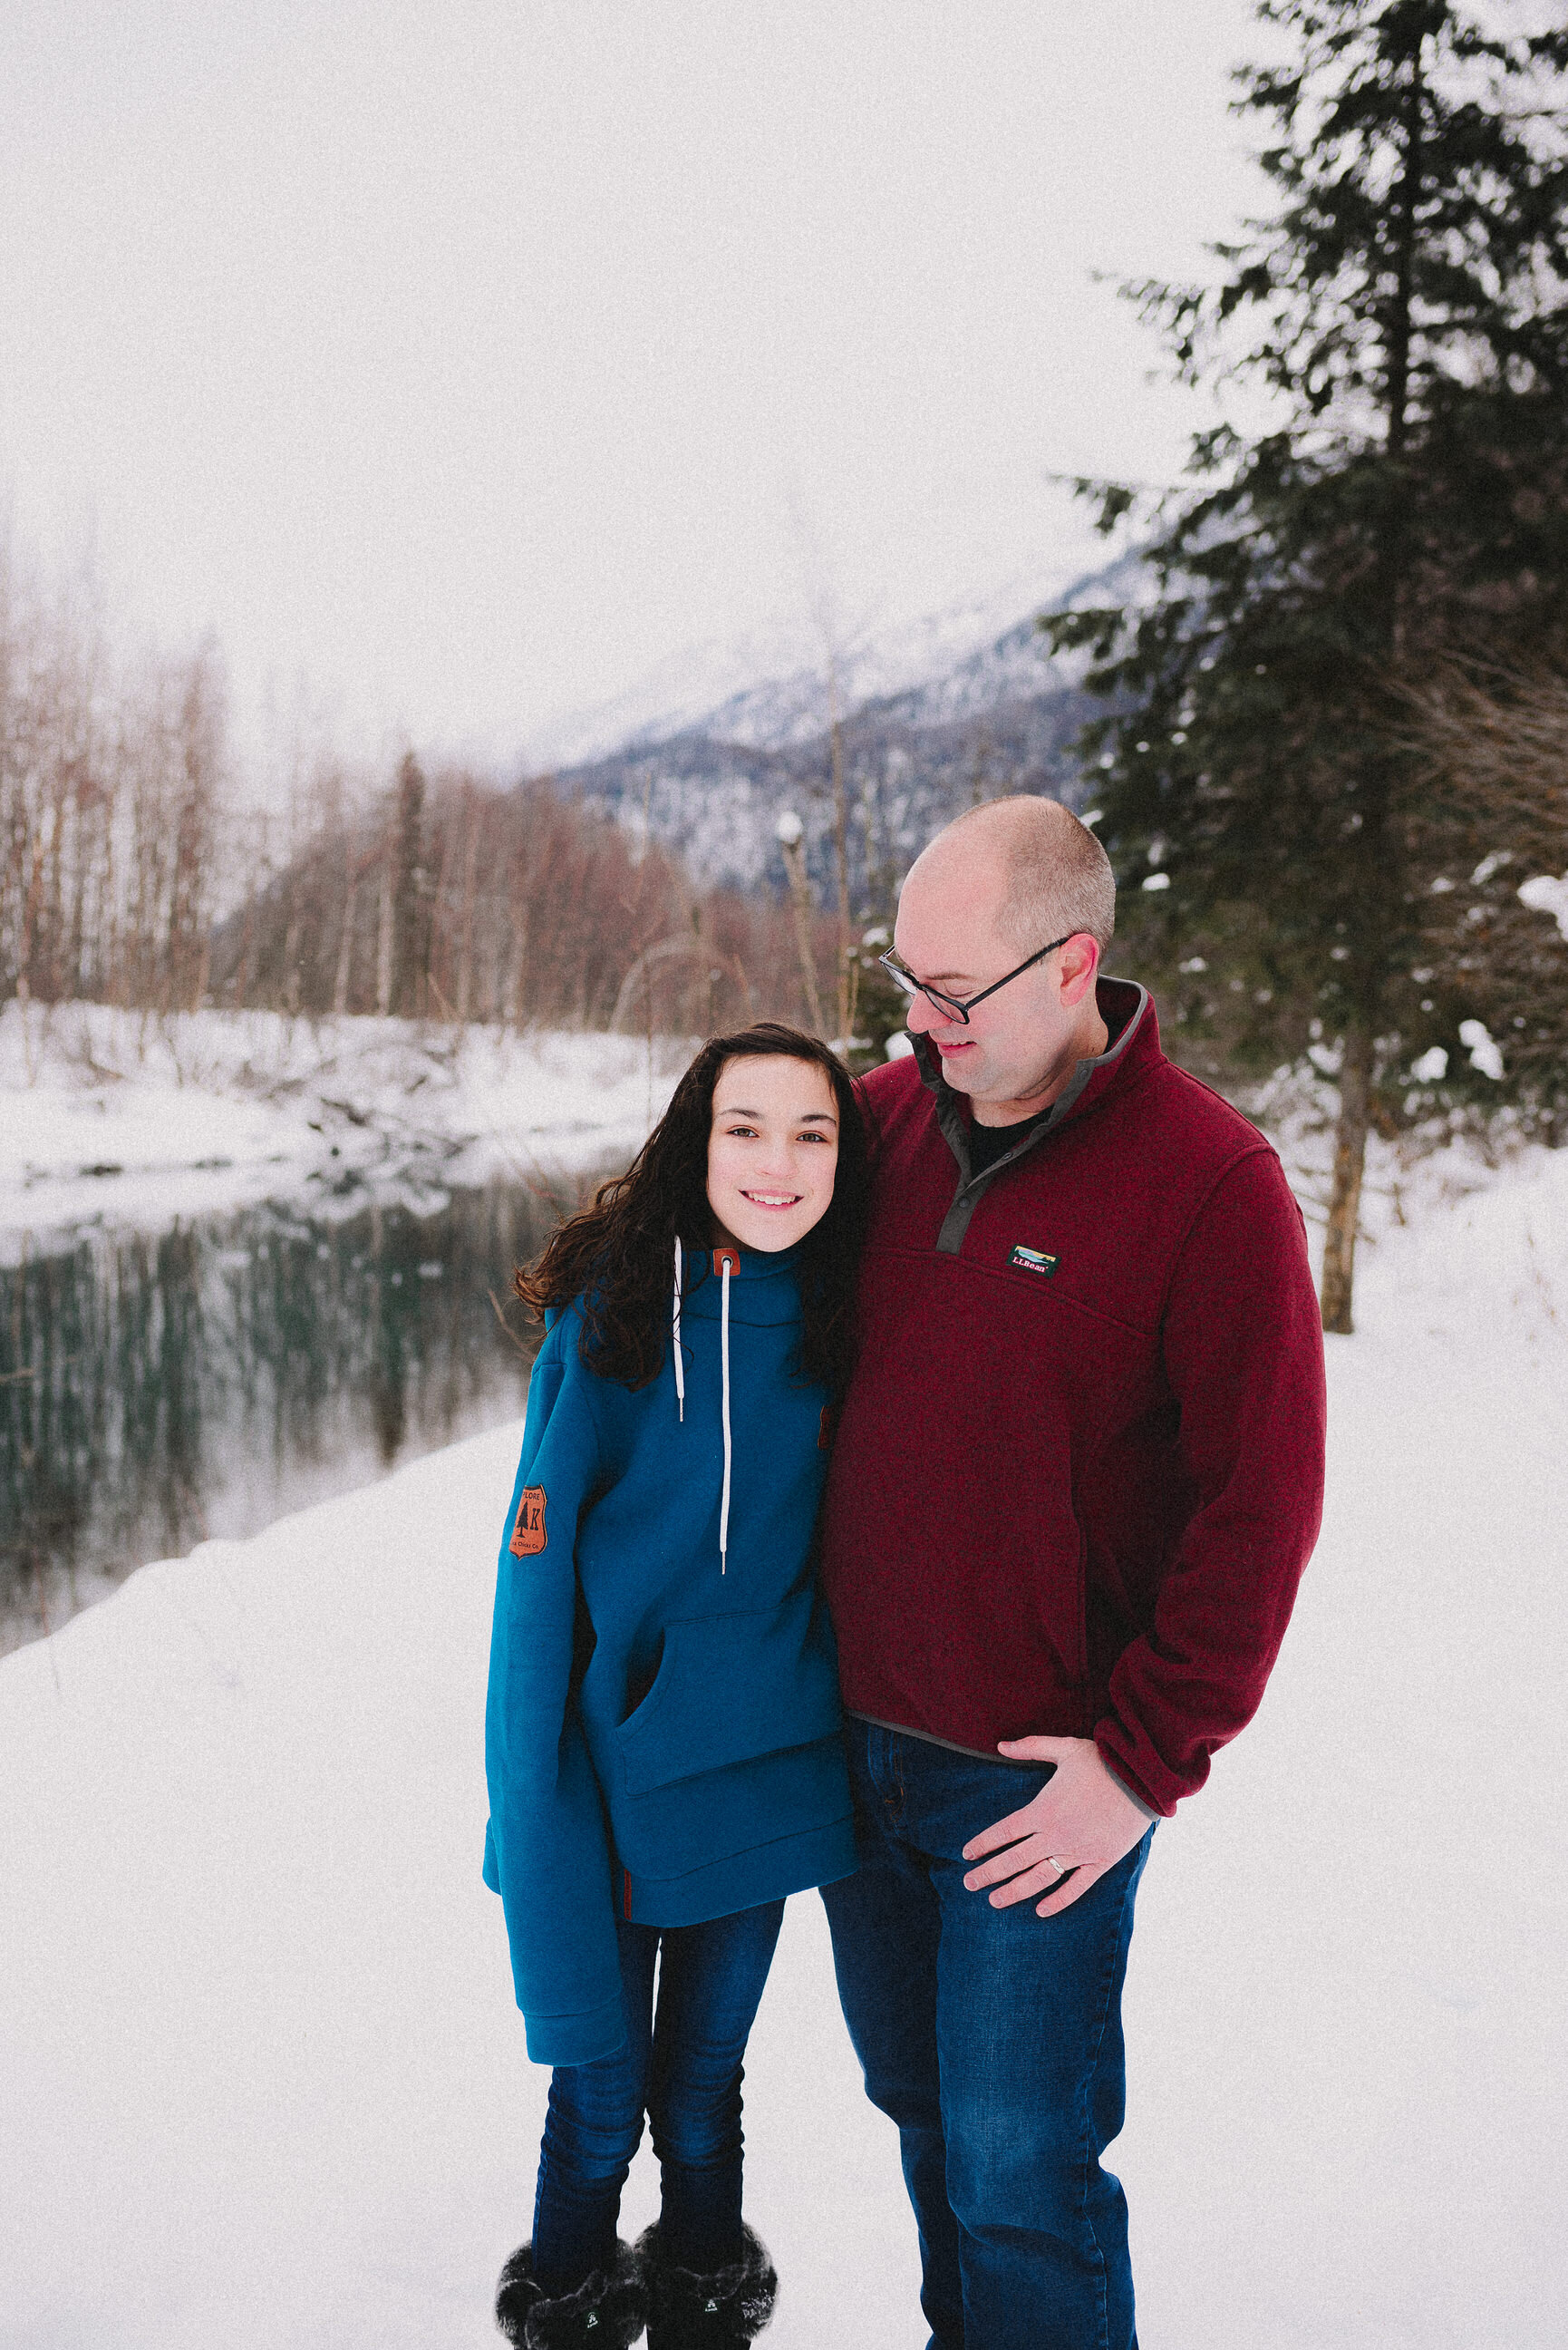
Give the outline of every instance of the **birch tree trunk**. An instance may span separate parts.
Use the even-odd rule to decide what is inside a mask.
[[[347,1015],[358,889],[358,876],[351,876],[348,887],[335,975],[332,1010],[334,1016],[340,1019]]]
[[[528,957],[530,910],[527,891],[528,870],[525,854],[520,848],[514,851],[509,875],[509,899],[511,910],[511,941],[504,979],[500,1016],[504,1030],[518,1031],[523,1026]]]
[[[379,1017],[387,1018],[391,1009],[393,977],[393,906],[394,902],[393,843],[389,836],[382,861],[378,944],[376,1009]]]
[[[456,993],[456,1014],[459,1026],[465,1029],[470,1018],[472,991],[473,931],[480,828],[476,797],[471,786],[465,793],[466,834]]]

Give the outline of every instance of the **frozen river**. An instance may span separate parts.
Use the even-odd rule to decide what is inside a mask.
[[[519,1413],[537,1332],[509,1291],[513,1266],[537,1251],[566,1199],[541,1187],[494,1183],[453,1193],[431,1213],[387,1203],[330,1217],[282,1202],[182,1221],[160,1232],[88,1231],[0,1265],[0,1650],[58,1626],[149,1559],[182,1555],[207,1537],[251,1535],[286,1513],[375,1479],[394,1465]]]

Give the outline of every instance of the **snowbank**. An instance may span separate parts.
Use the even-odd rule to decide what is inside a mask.
[[[465,1031],[363,1016],[315,1022],[266,1013],[200,1012],[164,1019],[79,1003],[24,1013],[13,1003],[0,1012],[0,1232],[41,1233],[95,1220],[147,1224],[286,1194],[312,1203],[363,1204],[369,1190],[413,1201],[440,1197],[445,1186],[577,1170],[639,1145],[691,1053],[680,1041],[543,1033],[524,1035],[472,1025]]]
[[[1355,1290],[1356,1329],[1391,1333],[1411,1316],[1425,1332],[1462,1338],[1470,1347],[1519,1341],[1550,1346],[1568,1334],[1568,1152],[1523,1142],[1506,1116],[1494,1120],[1489,1138],[1464,1129],[1447,1141],[1439,1120],[1392,1141],[1369,1136],[1360,1207]],[[1305,1217],[1318,1265],[1332,1186],[1335,1097],[1332,1084],[1282,1071],[1272,1082],[1243,1096],[1242,1105],[1275,1144]]]
[[[525,2227],[546,2076],[525,2064],[497,1906],[481,1885],[483,1693],[493,1565],[518,1431],[491,1433],[239,1543],[146,1568],[110,1600],[0,1665],[0,2279],[13,2350],[409,2350],[489,2344],[491,2280]],[[1562,1600],[1561,1461],[1568,1360],[1563,1307],[1521,1270],[1564,1250],[1568,1153],[1521,1161],[1485,1191],[1386,1232],[1366,1266],[1362,1335],[1331,1344],[1332,1486],[1324,1534],[1263,1713],[1155,1844],[1128,1981],[1131,2111],[1116,2159],[1132,2198],[1142,2337],[1152,2350],[1545,2350],[1559,2340],[1568,2275],[1560,2211],[1568,1873],[1558,1782],[1568,1637]],[[819,1905],[794,1901],[747,2068],[750,2198],[783,2274],[778,2348],[908,2350],[919,2339],[913,2246],[892,2133],[864,2104],[837,2014]],[[645,2152],[627,2206],[628,2227],[652,2215],[654,2189]]]

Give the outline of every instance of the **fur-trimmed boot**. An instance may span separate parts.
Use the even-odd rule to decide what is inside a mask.
[[[777,2291],[777,2274],[764,2245],[749,2227],[743,2228],[742,2258],[715,2272],[702,2274],[668,2263],[662,2253],[657,2222],[639,2241],[635,2251],[642,2264],[648,2283],[648,2350],[744,2350],[773,2317]]]
[[[534,2277],[531,2243],[524,2245],[508,2259],[498,2282],[494,2318],[501,2334],[520,2350],[628,2350],[642,2332],[647,2318],[647,2293],[640,2260],[631,2248],[618,2241],[609,2272],[597,2271],[573,2293],[554,2298],[545,2296]]]

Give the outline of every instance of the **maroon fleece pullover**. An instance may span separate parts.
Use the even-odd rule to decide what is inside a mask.
[[[1155,1812],[1168,1814],[1257,1709],[1320,1524],[1324,1430],[1324,1352],[1302,1219],[1273,1149],[1238,1112],[1162,1055],[1152,999],[1127,982],[1100,981],[1097,1002],[1114,1041],[994,1169],[969,1181],[969,1105],[942,1082],[929,1047],[872,1073],[863,1088],[877,1136],[872,1222],[859,1281],[859,1358],[836,1432],[826,1503],[823,1566],[849,1711],[983,1754],[1023,1734],[1094,1736],[1109,1767]]]

